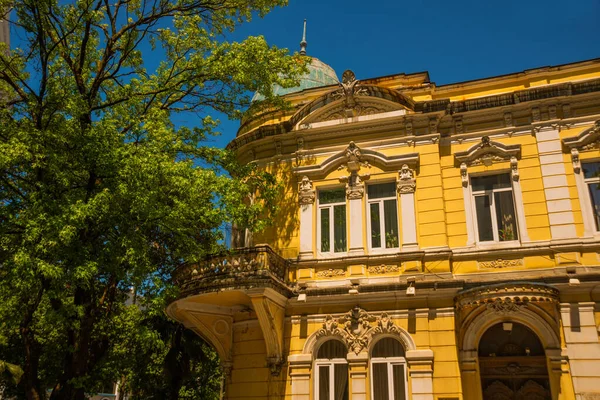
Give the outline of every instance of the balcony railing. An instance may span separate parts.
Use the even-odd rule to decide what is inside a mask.
[[[287,288],[289,262],[280,256],[268,245],[259,245],[254,247],[235,249],[229,252],[207,257],[206,261],[196,264],[184,265],[176,270],[173,275],[173,280],[180,288],[183,296],[228,289],[245,289],[257,287],[272,287],[279,290]]]

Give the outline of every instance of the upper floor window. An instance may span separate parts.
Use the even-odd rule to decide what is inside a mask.
[[[319,348],[315,362],[315,367],[316,371],[315,382],[316,388],[315,393],[316,400],[348,400],[349,396],[348,381],[347,349],[342,342],[332,339],[323,343]]]
[[[372,398],[379,400],[405,400],[407,387],[406,383],[405,352],[401,343],[397,340],[393,338],[385,338],[378,341],[373,348],[371,357],[372,379]]]
[[[586,163],[582,163],[582,167],[584,175],[584,179],[588,190],[593,211],[596,231],[600,231],[600,162],[590,162]]]
[[[398,214],[396,188],[396,183],[387,183],[383,184],[368,185],[368,208],[370,227],[370,247],[373,249],[382,249],[397,248],[399,245],[398,222]]]
[[[505,174],[471,177],[472,194],[474,198],[475,212],[475,217],[479,242],[483,242],[496,241],[496,242],[518,240],[517,224],[513,196],[510,173]]]
[[[330,253],[347,252],[347,246],[346,209],[346,203],[345,188],[326,190],[319,190],[318,203],[318,230],[319,236],[318,241],[320,244],[320,252],[325,253]]]

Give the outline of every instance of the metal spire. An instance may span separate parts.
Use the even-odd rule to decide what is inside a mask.
[[[306,19],[304,19],[304,27],[302,40],[300,43],[301,48],[300,50],[300,54],[302,55],[306,55],[306,49],[307,45],[306,38]]]

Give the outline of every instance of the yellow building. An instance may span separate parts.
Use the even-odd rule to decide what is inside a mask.
[[[285,188],[275,226],[259,235],[241,235],[235,253],[211,257],[206,263],[182,268],[175,276],[183,295],[168,307],[167,313],[206,339],[216,348],[226,373],[225,394],[226,399],[351,400],[600,399],[600,173],[600,59],[441,86],[434,85],[426,72],[357,80],[351,71],[344,72],[341,83],[335,83],[335,71],[315,58],[300,88],[281,92],[294,107],[288,112],[266,112],[244,122],[230,146],[244,163],[254,163],[278,176]]]

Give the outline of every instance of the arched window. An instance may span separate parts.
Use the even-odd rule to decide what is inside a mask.
[[[375,343],[371,355],[371,378],[372,398],[378,400],[405,400],[407,397],[406,391],[407,387],[406,380],[406,371],[405,350],[400,341],[393,338],[383,338]]]
[[[346,357],[347,353],[347,349],[343,343],[335,339],[324,342],[319,348],[315,362],[315,400],[348,400],[349,396],[348,383],[348,369]]]

